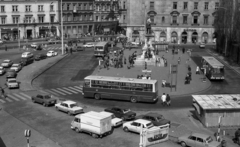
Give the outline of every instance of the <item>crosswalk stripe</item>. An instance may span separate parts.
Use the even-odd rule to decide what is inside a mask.
[[[0,98],[0,102],[3,103],[7,103],[5,101]]]
[[[75,87],[67,87],[70,89],[80,92],[82,92],[82,90],[74,88]]]
[[[9,102],[13,102],[11,99],[7,98],[5,99]]]
[[[81,91],[82,89],[82,87],[76,86],[73,87],[80,89]]]
[[[28,95],[21,92],[22,93],[18,93],[24,96],[29,99],[31,99],[31,96]]]
[[[40,90],[44,92],[43,93],[51,94],[57,96],[59,96],[59,94],[55,92],[45,89],[46,90]]]
[[[69,92],[60,88],[57,88],[57,90],[61,91],[68,94],[73,94]]]
[[[27,99],[23,97],[18,95],[19,94],[14,93],[13,95],[14,95],[19,98],[23,100],[27,100]]]
[[[20,100],[16,98],[11,95],[7,95],[8,97],[17,101],[18,101]]]
[[[43,90],[37,90],[40,92],[45,94],[49,94],[50,93]]]
[[[65,87],[61,88],[71,92],[77,94],[75,93],[79,93],[77,92],[72,90]]]
[[[63,95],[67,95],[65,93],[58,91],[55,89],[50,89],[53,91]]]

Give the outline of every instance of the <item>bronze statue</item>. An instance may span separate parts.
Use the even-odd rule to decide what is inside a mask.
[[[151,34],[151,23],[152,23],[150,18],[148,18],[146,24],[146,34]]]

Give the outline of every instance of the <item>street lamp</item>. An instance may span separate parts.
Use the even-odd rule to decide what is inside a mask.
[[[62,18],[63,20],[62,7],[62,0],[61,1],[61,41],[62,51],[62,55],[64,55],[64,49],[63,46],[64,48],[63,43],[63,22]]]

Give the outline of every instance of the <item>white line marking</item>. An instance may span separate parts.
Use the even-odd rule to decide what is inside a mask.
[[[44,90],[39,90],[42,91],[44,93],[57,96],[61,96],[57,93],[46,89]]]
[[[11,95],[8,95],[6,96],[17,101],[18,101],[20,100]]]
[[[63,95],[67,95],[66,94],[56,90],[57,89],[50,89],[53,91]]]
[[[0,98],[0,102],[2,103],[6,103],[6,101],[5,101]]]
[[[74,88],[75,87],[69,87],[67,88],[72,89],[79,92],[82,92],[82,90]]]
[[[11,99],[7,98],[5,99],[9,102],[13,102]]]
[[[57,90],[61,91],[68,94],[73,94],[69,92],[60,88],[57,88]]]
[[[82,87],[77,86],[73,86],[76,88],[82,90]]]
[[[75,93],[79,93],[77,92],[72,90],[65,87],[61,88],[71,92],[77,94]]]
[[[15,93],[12,94],[19,98],[23,100],[28,100],[26,98],[22,97]]]
[[[44,90],[37,90],[40,92],[45,94],[49,94],[49,92],[47,92]]]
[[[31,99],[31,96],[28,95],[21,92],[22,93],[18,93],[28,98],[29,99]]]

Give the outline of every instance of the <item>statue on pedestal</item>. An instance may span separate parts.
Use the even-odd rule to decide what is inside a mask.
[[[146,34],[151,34],[151,26],[152,22],[150,18],[148,18],[146,24]]]

